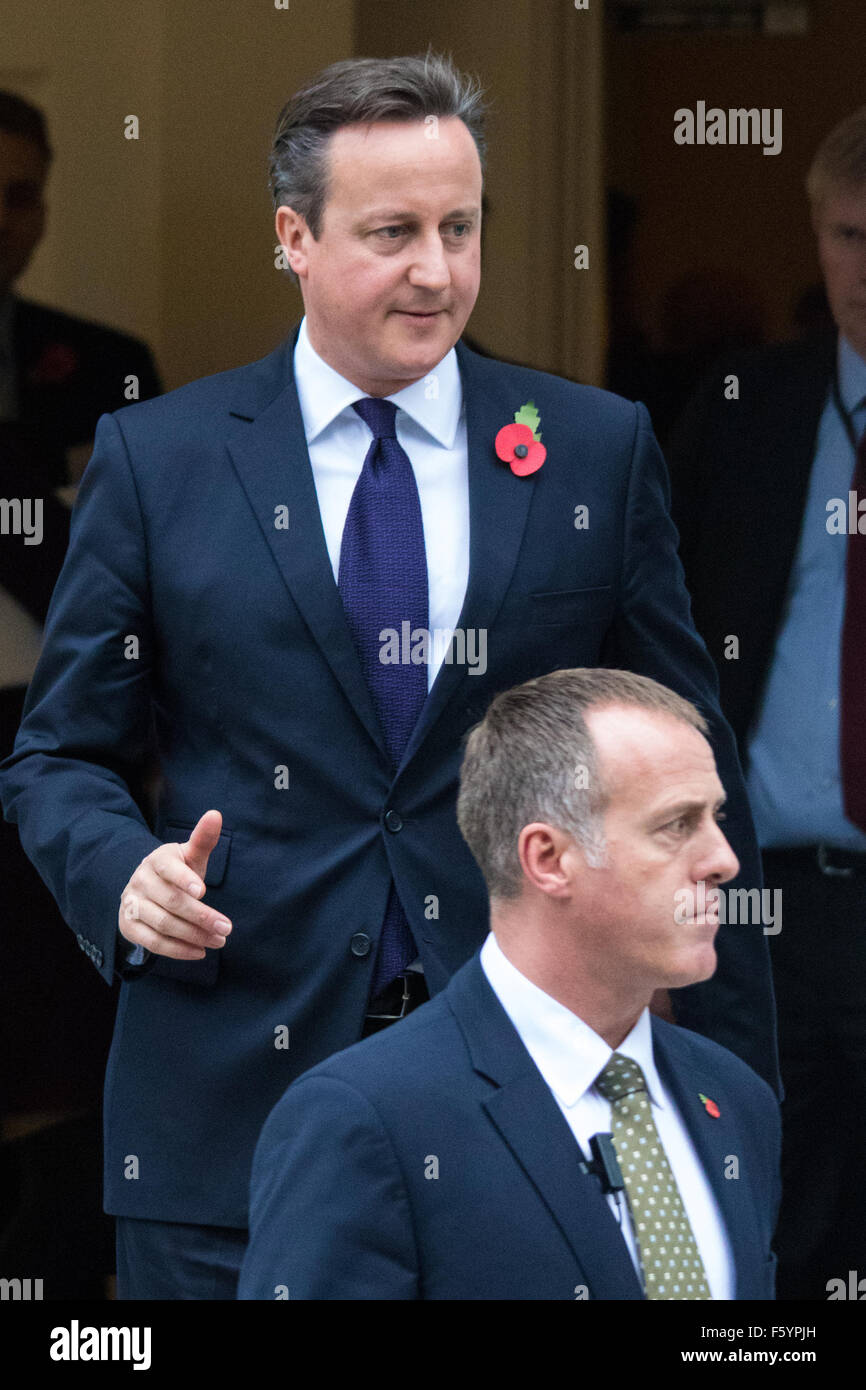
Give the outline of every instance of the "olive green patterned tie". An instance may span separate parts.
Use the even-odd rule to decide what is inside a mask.
[[[638,1063],[615,1051],[594,1083],[599,1093],[611,1103],[613,1141],[626,1189],[646,1295],[648,1300],[699,1300],[712,1298],[701,1258],[683,1202],[654,1121],[644,1075]]]

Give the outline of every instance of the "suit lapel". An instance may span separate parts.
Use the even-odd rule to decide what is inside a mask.
[[[470,527],[470,557],[467,589],[456,627],[462,630],[490,630],[507,592],[518,557],[537,475],[519,478],[495,455],[494,442],[499,429],[510,422],[523,402],[506,389],[499,363],[476,354],[459,342],[456,346],[465,406],[467,442]],[[405,766],[415,755],[463,681],[469,679],[465,668],[445,659],[440,668],[405,751],[401,766]]]
[[[239,425],[228,441],[230,457],[285,584],[367,732],[385,756],[381,727],[351,637],[329,559],[293,372],[293,351],[298,328],[290,340],[252,369],[230,412]],[[534,477],[518,478],[496,458],[493,439],[501,426],[511,422],[522,401],[505,396],[497,364],[456,344],[466,412],[470,525],[470,560],[467,590],[457,627],[489,630],[506,594],[519,551],[534,485]],[[444,661],[402,758],[403,767],[416,753],[466,675],[465,668]],[[289,530],[275,528],[275,506],[288,506]]]
[[[618,1300],[643,1298],[625,1242],[597,1181],[580,1170],[581,1150],[549,1089],[488,982],[477,955],[451,979],[446,995],[466,1040],[474,1069],[497,1087],[480,1104],[549,1209],[578,1262],[592,1299]]]
[[[743,1263],[743,1253],[754,1243],[754,1221],[752,1194],[747,1177],[725,1178],[732,1156],[742,1158],[745,1152],[744,1136],[737,1121],[737,1099],[714,1074],[710,1074],[706,1065],[694,1060],[689,1039],[671,1025],[666,1028],[653,1019],[653,1039],[654,1055],[660,1076],[674,1101],[691,1138],[725,1223],[733,1259],[736,1284],[734,1298],[740,1299],[758,1296],[752,1285],[753,1267]],[[709,1114],[700,1098],[701,1093],[715,1102],[720,1112],[718,1118]]]

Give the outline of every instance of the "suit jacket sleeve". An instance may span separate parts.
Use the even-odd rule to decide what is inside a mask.
[[[336,1077],[307,1075],[292,1085],[268,1118],[256,1148],[251,1181],[250,1236],[238,1289],[238,1299],[368,1300],[414,1300],[420,1296],[418,1262],[408,1197],[399,1163],[383,1123],[373,1105],[352,1086]]]
[[[119,427],[113,416],[103,416],[98,425],[94,451],[80,486],[72,518],[69,549],[49,607],[41,656],[30,685],[14,750],[0,765],[0,793],[6,818],[18,824],[22,845],[54,896],[68,925],[101,953],[94,962],[107,983],[113,980],[120,896],[135,867],[161,842],[151,833],[129,787],[150,749],[152,643],[144,527],[134,480]],[[128,637],[139,639],[138,657],[128,657]]]
[[[604,653],[604,664],[629,669],[653,677],[694,703],[707,720],[719,775],[727,795],[725,832],[740,862],[740,875],[726,887],[762,888],[760,857],[733,733],[720,711],[717,672],[692,622],[690,601],[677,551],[678,535],[670,514],[670,488],[667,470],[645,407],[639,404],[637,430],[626,509],[623,568],[619,610]],[[716,940],[718,967],[713,979],[671,993],[676,1022],[714,1039],[741,1057],[779,1093],[774,1003],[768,947],[762,925],[721,925]]]
[[[696,549],[700,544],[706,525],[703,510],[708,481],[706,474],[708,452],[704,446],[705,431],[718,411],[720,370],[714,370],[706,375],[676,421],[666,451],[672,489],[671,513],[679,534],[679,553],[687,576],[694,573]]]

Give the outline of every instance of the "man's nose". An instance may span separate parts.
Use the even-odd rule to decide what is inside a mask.
[[[418,252],[410,272],[410,278],[413,284],[420,285],[430,289],[445,289],[450,282],[450,273],[441,237],[437,231],[424,241]]]
[[[716,883],[724,883],[736,877],[740,869],[740,863],[718,823],[715,823],[710,831],[710,840],[706,847],[706,851],[697,878]]]

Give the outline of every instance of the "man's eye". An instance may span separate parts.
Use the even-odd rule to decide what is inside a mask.
[[[387,233],[394,232],[401,233],[406,229],[397,225],[377,229],[380,235],[384,233],[387,240],[394,240],[397,238],[387,236]]]
[[[718,823],[725,821],[727,818],[727,814],[723,811],[719,811],[715,813],[715,818]]]
[[[460,227],[466,229],[464,235],[460,239],[466,239],[466,238],[471,230],[471,223],[464,222],[460,223],[452,224],[452,229]]]

